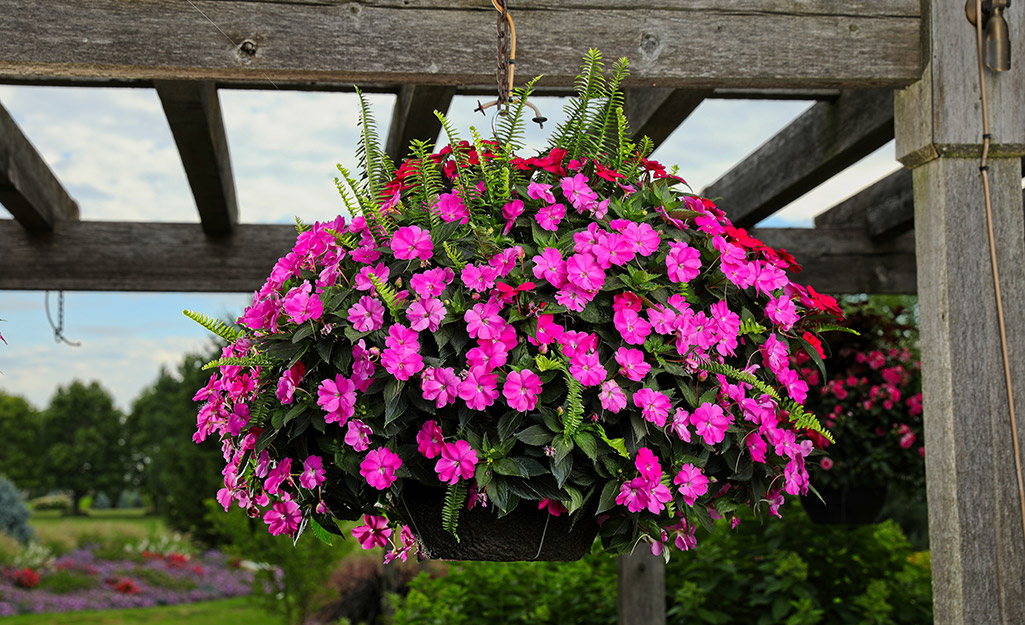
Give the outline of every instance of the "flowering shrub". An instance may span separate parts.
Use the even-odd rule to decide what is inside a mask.
[[[884,488],[890,485],[912,489],[924,488],[924,453],[920,362],[912,348],[916,347],[918,335],[916,327],[905,319],[909,313],[901,309],[881,309],[864,304],[848,310],[848,325],[860,335],[844,334],[831,341],[832,353],[828,359],[830,376],[823,380],[811,363],[808,354],[797,354],[796,362],[813,386],[805,406],[822,417],[836,440],[835,447],[824,441],[828,456],[813,464],[812,478],[815,485],[844,490],[854,487]]]
[[[337,519],[364,520],[352,533],[365,548],[393,545],[389,558],[405,558],[415,542],[404,513],[403,488],[410,480],[437,488],[445,499],[444,526],[456,535],[460,508],[490,505],[502,515],[522,504],[546,509],[552,514],[599,515],[603,545],[611,552],[629,551],[641,536],[659,553],[670,540],[683,550],[694,546],[694,530],[747,504],[776,514],[785,496],[807,490],[805,464],[820,424],[800,407],[808,388],[789,356],[818,344],[817,333],[842,314],[833,299],[792,282],[788,272],[800,269],[786,251],[772,249],[732,225],[716,204],[685,192],[685,181],[646,157],[651,143],[629,143],[618,85],[627,72],[624,59],[605,77],[597,51],[586,57],[578,92],[547,150],[532,158],[517,157],[526,89],[499,122],[495,140],[462,141],[442,116],[451,145],[437,152],[414,141],[411,158],[394,170],[377,145],[372,117],[363,105],[360,183],[343,168],[339,189],[353,218],[302,226],[294,249],[278,262],[235,329],[188,312],[230,342],[208,384],[195,395],[202,402],[195,441],[218,435],[227,461],[219,500],[226,509],[234,503],[263,518],[272,534],[295,534],[307,525],[323,538]]]
[[[10,575],[14,584],[22,588],[28,589],[36,587],[40,580],[40,576],[38,572],[30,568],[25,568],[13,571]]]

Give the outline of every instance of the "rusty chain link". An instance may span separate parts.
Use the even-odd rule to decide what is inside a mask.
[[[499,13],[497,20],[497,37],[498,63],[497,67],[498,101],[499,107],[507,106],[510,99],[511,82],[510,77],[510,44],[511,36],[507,0],[492,0]]]

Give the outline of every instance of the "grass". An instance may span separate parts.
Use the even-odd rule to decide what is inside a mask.
[[[64,516],[60,511],[41,511],[33,513],[29,523],[36,529],[37,538],[41,543],[51,545],[62,544],[66,548],[72,548],[79,545],[83,536],[102,539],[106,538],[133,541],[149,537],[153,538],[170,533],[160,517],[146,516],[143,509],[137,510],[100,510],[92,511],[86,516]]]
[[[7,617],[2,620],[4,625],[178,625],[184,623],[191,625],[220,625],[234,623],[244,623],[248,625],[278,625],[281,621],[280,617],[270,615],[255,605],[246,597],[225,600],[163,607],[63,613],[47,613]]]

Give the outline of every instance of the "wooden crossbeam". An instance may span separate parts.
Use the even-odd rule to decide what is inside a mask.
[[[773,228],[751,229],[751,234],[773,247],[785,249],[794,255],[805,270],[790,277],[798,283],[811,285],[819,291],[829,293],[907,294],[916,292],[916,262],[913,232],[887,241],[872,241],[863,228],[803,229]]]
[[[837,100],[817,103],[741,162],[702,191],[705,197],[715,198],[735,224],[746,227],[752,226],[876,149],[893,138],[893,95],[891,91],[874,90],[862,92],[845,92]]]
[[[817,228],[838,227],[865,227],[871,238],[885,238],[898,235],[913,229],[914,213],[913,195],[911,171],[903,168],[892,173],[863,190],[815,217],[814,223]]]
[[[51,233],[30,234],[15,223],[0,221],[0,289],[143,291],[244,292],[259,289],[278,258],[290,251],[296,236],[292,225],[238,225],[230,236],[205,237],[199,224],[92,222],[58,222]],[[794,278],[824,292],[861,292],[894,293],[915,292],[914,244],[905,237],[882,243],[871,242],[862,229],[759,229],[751,232],[769,244],[789,250],[806,268]]]
[[[0,105],[0,202],[12,215],[21,226],[29,230],[40,231],[51,230],[59,220],[78,219],[78,206],[71,198],[38,152],[22,132],[5,108]]]
[[[664,142],[680,124],[684,122],[702,101],[713,94],[714,90],[690,90],[667,88],[633,88],[625,91],[624,109],[634,140],[646,135],[652,140],[656,148]]]
[[[406,156],[411,141],[415,139],[433,142],[438,136],[442,125],[433,112],[436,110],[446,114],[456,90],[454,86],[402,85],[397,98],[385,149],[392,161],[397,164]]]
[[[7,76],[78,76],[192,80],[223,79],[265,80],[274,83],[330,81],[435,84],[488,84],[494,75],[495,13],[489,3],[454,0],[405,1],[215,0],[126,2],[122,0],[48,0],[44,2],[0,0],[0,74]],[[571,85],[587,45],[600,45],[607,59],[628,56],[633,63],[629,86],[690,87],[902,87],[918,79],[923,65],[920,0],[814,0],[796,3],[791,0],[690,0],[683,2],[605,0],[565,2],[557,6],[543,0],[525,0],[513,8],[518,36],[517,68],[531,76],[543,74],[547,84]]]
[[[212,81],[161,81],[154,84],[163,107],[196,202],[203,229],[207,234],[229,234],[238,221],[238,211],[235,186],[226,136],[216,89]]]

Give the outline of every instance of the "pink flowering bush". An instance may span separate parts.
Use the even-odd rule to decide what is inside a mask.
[[[822,445],[828,455],[810,463],[813,485],[845,491],[855,487],[882,489],[892,486],[912,491],[924,489],[924,450],[921,381],[921,366],[916,353],[918,334],[907,310],[863,304],[849,307],[847,325],[860,335],[842,334],[831,341],[832,352],[826,360],[830,374],[823,380],[808,354],[797,354],[795,364],[812,386],[805,405],[821,417],[837,442],[834,446],[823,440]]]
[[[201,403],[195,440],[218,436],[227,462],[219,502],[263,517],[272,533],[293,535],[309,526],[321,537],[341,519],[364,519],[352,534],[366,547],[392,545],[391,557],[405,558],[414,546],[403,495],[411,481],[436,489],[445,500],[444,526],[455,535],[461,508],[484,505],[501,515],[522,505],[600,525],[601,540],[609,552],[628,552],[641,538],[660,554],[668,544],[691,549],[696,529],[746,506],[776,515],[786,496],[807,492],[806,459],[820,424],[800,406],[809,391],[804,372],[791,366],[841,314],[833,299],[792,281],[795,259],[734,227],[714,202],[690,194],[683,179],[646,157],[651,143],[631,144],[617,88],[627,69],[622,59],[606,78],[597,51],[586,58],[579,91],[549,147],[533,158],[517,156],[527,88],[499,121],[495,140],[461,141],[443,117],[450,144],[439,151],[415,141],[411,158],[394,169],[376,143],[372,119],[364,106],[361,122],[365,142],[359,152],[364,173],[358,182],[345,169],[339,187],[352,217],[301,227],[294,249],[280,260],[233,330],[192,314],[230,341],[209,384],[195,395]]]

